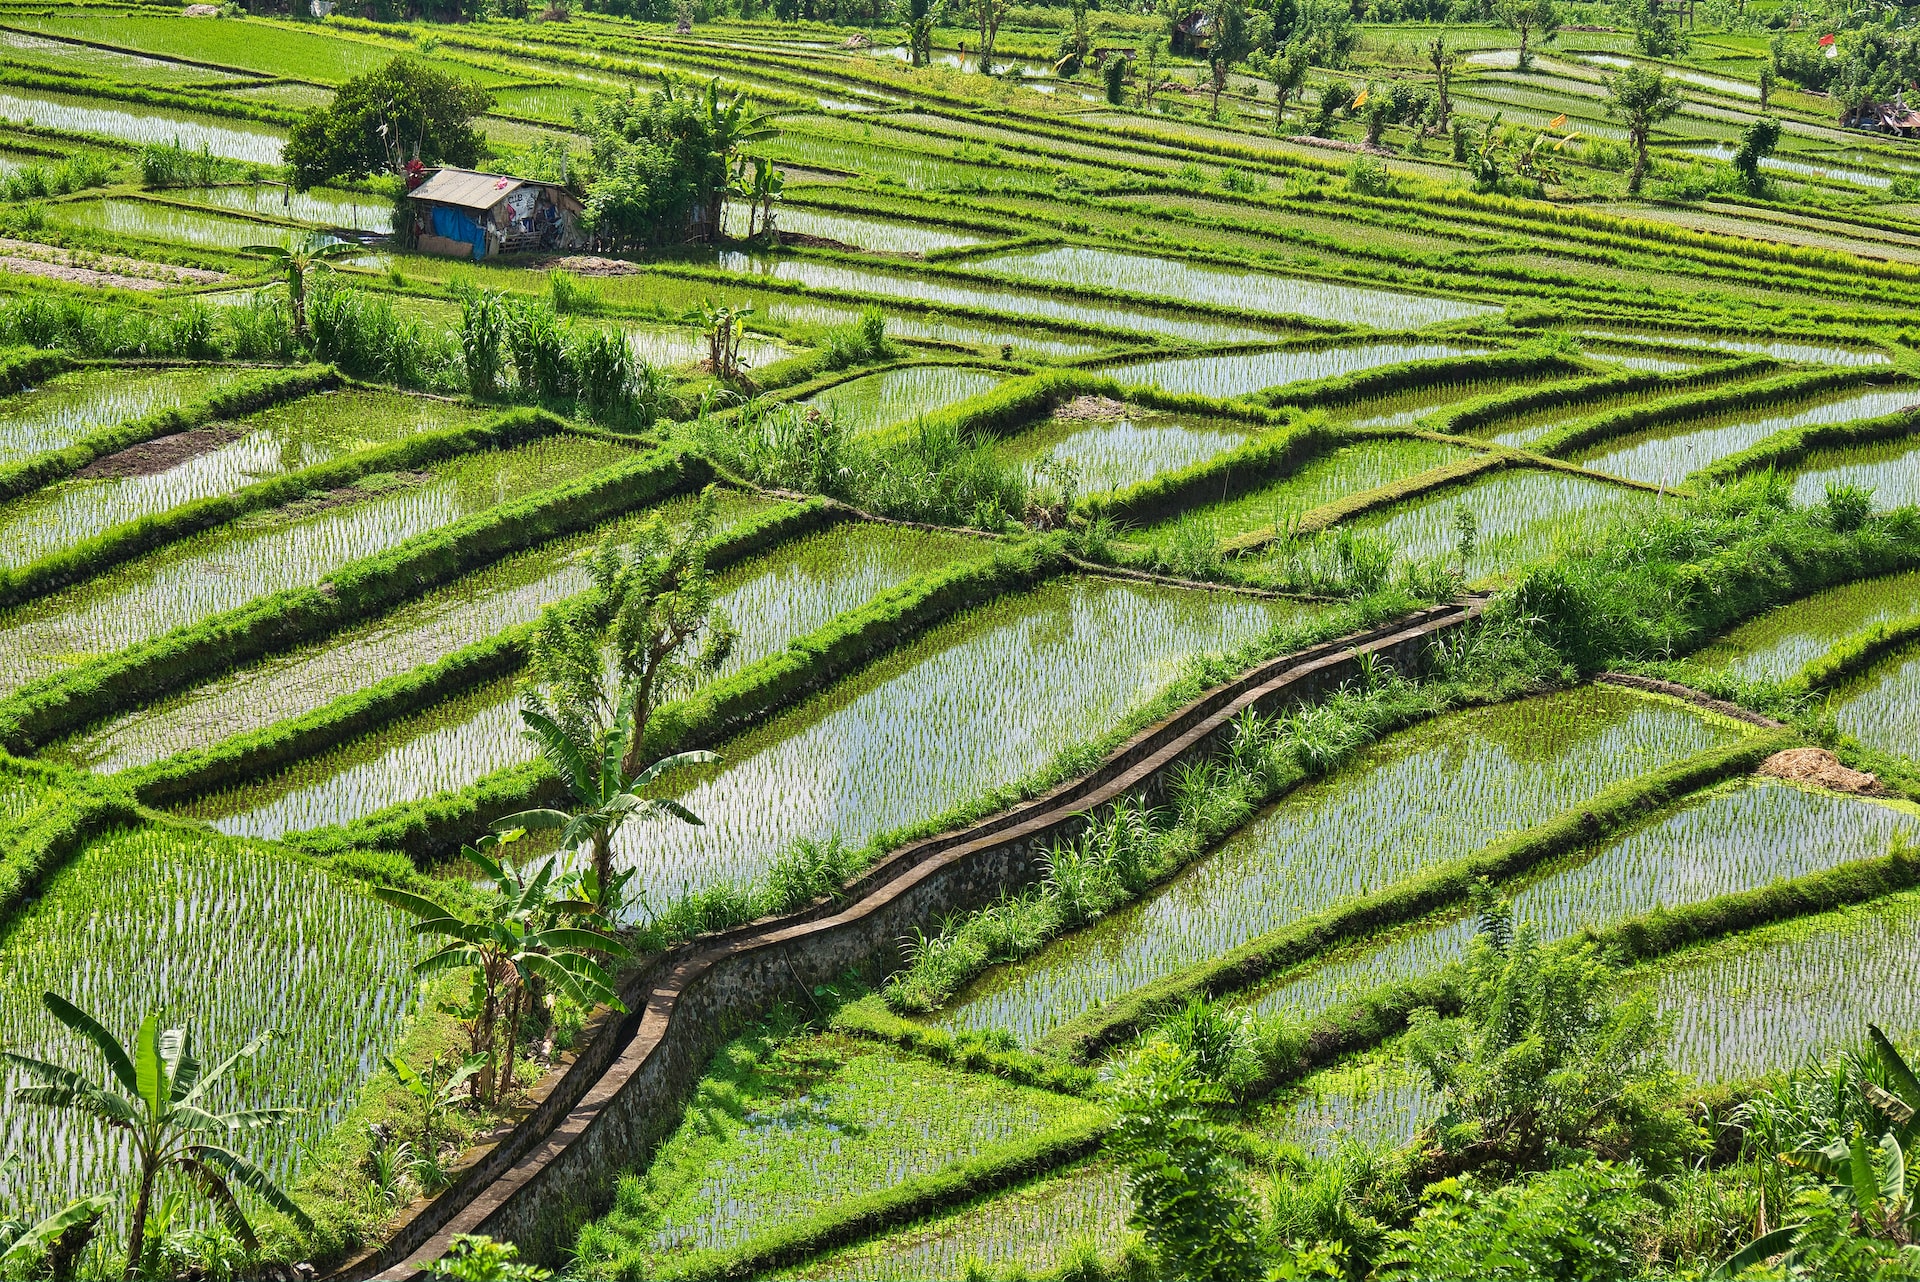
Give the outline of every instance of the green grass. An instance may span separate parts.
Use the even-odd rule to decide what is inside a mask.
[[[1298,315],[1391,331],[1414,329],[1437,322],[1490,314],[1499,310],[1489,305],[1435,296],[1403,293],[1347,283],[1328,283],[1077,246],[971,260],[977,270],[1030,279],[1092,286],[1184,301],[1202,301],[1259,315]]]
[[[1210,356],[1180,357],[1127,363],[1101,370],[1124,383],[1151,383],[1175,393],[1193,393],[1219,398],[1239,397],[1260,390],[1306,380],[1333,377],[1383,365],[1477,354],[1487,349],[1453,344],[1376,343],[1362,346],[1259,351]]]
[[[940,366],[911,366],[853,379],[815,394],[803,403],[856,432],[876,431],[936,412],[1000,386],[1002,377],[984,371],[944,365]]]
[[[207,366],[181,369],[131,370],[106,368],[71,372],[55,377],[39,387],[0,399],[0,462],[17,460],[70,445],[79,439],[122,422],[195,401],[247,374],[245,370]]]
[[[1343,770],[1286,798],[1149,897],[1059,941],[1029,960],[990,973],[962,995],[942,1022],[954,1028],[1005,1028],[1029,1044],[1086,1010],[1353,896],[1378,890],[1546,819],[1615,783],[1735,738],[1740,731],[1675,704],[1649,701],[1609,687],[1593,686],[1531,700],[1456,713],[1389,737]]]
[[[1785,680],[1840,641],[1875,624],[1920,613],[1920,571],[1857,581],[1826,590],[1758,616],[1696,652],[1695,661],[1747,679]]]
[[[0,508],[0,565],[12,569],[114,526],[213,495],[228,494],[258,480],[296,471],[365,448],[398,440],[416,432],[477,422],[493,412],[384,391],[347,390],[316,394],[210,427],[238,437],[153,474],[123,477],[81,478],[60,482]],[[132,389],[152,396],[156,388]],[[147,407],[162,408],[164,400]]]
[[[532,760],[534,748],[522,738],[514,682],[488,685],[332,752],[310,759],[259,785],[205,798],[187,811],[228,831],[269,836],[347,822],[396,804],[465,786],[496,770]],[[971,541],[874,525],[847,524],[752,559],[717,577],[717,601],[742,633],[727,668],[734,672],[889,587],[966,555],[985,555],[986,548]]]
[[[99,837],[48,883],[44,894],[0,935],[0,1044],[69,1064],[96,1079],[106,1072],[95,1054],[38,1006],[42,991],[56,991],[98,1018],[125,1043],[148,1012],[189,1030],[201,1057],[223,1057],[268,1028],[277,1036],[253,1065],[240,1067],[215,1103],[224,1110],[248,1103],[298,1106],[306,1110],[283,1128],[238,1133],[228,1141],[284,1181],[298,1170],[303,1149],[323,1138],[419,1007],[419,988],[409,969],[419,947],[398,915],[353,886],[272,848],[169,827],[148,826]],[[98,1127],[21,1107],[9,1107],[9,1139],[26,1160],[26,1178],[11,1181],[5,1201],[16,1207],[55,1205],[88,1192],[126,1192],[125,1146]],[[118,1199],[116,1217],[131,1203]]]
[[[1703,348],[1768,355],[1778,359],[1819,365],[1860,366],[1887,364],[1890,358],[1881,350],[1791,339],[1758,339],[1728,335],[1707,336],[1666,331],[1620,327],[1588,327],[1579,331],[1584,335],[1625,338],[1679,345],[1697,345]]]
[[[513,448],[464,456],[415,477],[374,476],[353,487],[352,501],[304,512],[300,503],[262,513],[170,545],[89,581],[0,615],[0,683],[13,687],[74,663],[146,640],[281,589],[318,582],[338,567],[549,486],[579,477],[630,456],[625,447],[579,437],[554,436]]]
[[[818,1213],[836,1202],[892,1187],[914,1176],[930,1173],[1087,1112],[1087,1104],[932,1064],[827,1033],[768,1044],[752,1038],[727,1047],[699,1088],[680,1129],[657,1156],[645,1178],[621,1181],[613,1212],[587,1229],[578,1245],[587,1277],[657,1270],[685,1252],[735,1249],[759,1234]]]
[[[233,250],[256,244],[285,244],[294,234],[290,228],[196,211],[130,197],[57,203],[48,210],[49,220],[59,226],[85,231],[105,233],[114,237]]]
[[[1807,504],[1822,502],[1828,485],[1850,484],[1873,490],[1877,507],[1890,508],[1920,503],[1920,441],[1911,438],[1816,452],[1795,470],[1793,494],[1796,501]]]

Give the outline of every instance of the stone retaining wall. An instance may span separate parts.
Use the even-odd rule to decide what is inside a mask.
[[[622,986],[630,1016],[606,1024],[537,1107],[438,1198],[412,1213],[384,1246],[353,1261],[335,1276],[344,1279],[409,1279],[444,1252],[452,1235],[478,1232],[516,1242],[533,1260],[560,1261],[580,1224],[605,1208],[617,1173],[638,1167],[670,1133],[711,1056],[726,1040],[781,1001],[806,1005],[815,987],[855,973],[876,977],[899,964],[899,940],[955,912],[980,908],[1037,880],[1044,851],[1083,830],[1088,814],[1127,796],[1158,798],[1181,763],[1216,754],[1231,736],[1233,719],[1249,707],[1268,714],[1324,696],[1356,676],[1366,654],[1405,674],[1421,669],[1436,636],[1477,618],[1482,601],[1471,599],[1422,611],[1388,625],[1262,663],[1138,733],[1086,776],[977,824],[904,846],[852,881],[840,899],[698,938],[662,956]]]

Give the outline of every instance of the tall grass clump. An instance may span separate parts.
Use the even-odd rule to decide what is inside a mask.
[[[897,351],[887,338],[885,316],[879,306],[867,305],[858,322],[830,327],[824,332],[821,348],[820,367],[827,370],[839,370],[862,364],[890,359]]]
[[[81,356],[122,358],[165,357],[212,359],[221,354],[217,338],[217,318],[212,308],[195,298],[166,313],[87,304],[71,297],[42,291],[0,300],[0,345],[22,345],[65,350]]]
[[[65,195],[85,189],[107,185],[112,179],[114,165],[106,158],[92,153],[80,152],[51,165],[26,164],[0,178],[0,201],[15,202]]]
[[[138,157],[142,186],[149,189],[201,187],[251,178],[259,168],[212,154],[210,146],[204,144],[197,150],[183,146],[177,137],[172,142],[148,144],[141,148]]]
[[[511,300],[501,293],[458,281],[454,289],[461,304],[460,353],[467,391],[484,399],[507,393],[521,400],[575,410],[608,426],[652,427],[660,415],[668,385],[660,371],[636,357],[624,334],[615,329],[579,327],[560,320],[560,313],[579,309],[589,295],[565,273],[550,274],[551,300]]]

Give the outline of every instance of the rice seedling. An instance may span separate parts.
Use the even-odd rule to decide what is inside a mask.
[[[1347,347],[1272,350],[1134,362],[1109,368],[1104,371],[1124,383],[1155,384],[1171,392],[1230,398],[1294,382],[1346,374],[1383,365],[1484,353],[1485,349],[1448,344],[1379,343]]]
[[[580,1254],[588,1261],[622,1258],[658,1267],[684,1251],[731,1247],[846,1198],[885,1189],[1082,1115],[1090,1107],[1074,1100],[927,1063],[827,1034],[775,1044],[751,1062],[737,1043],[703,1085],[706,1099],[727,1098],[733,1108],[695,1107],[655,1161],[648,1186],[622,1185],[613,1214],[583,1235]]]
[[[1610,522],[1635,519],[1663,501],[1659,496],[1564,473],[1516,469],[1503,471],[1468,485],[1359,518],[1347,526],[1357,534],[1378,537],[1409,561],[1457,556],[1461,543],[1461,511],[1472,513],[1478,534],[1463,564],[1470,581],[1511,574],[1521,567],[1586,543]]]
[[[645,513],[630,515],[511,556],[432,591],[376,619],[299,649],[270,657],[147,707],[125,713],[101,726],[44,750],[42,755],[101,772],[118,771],[315,711],[325,704],[535,618],[545,606],[583,590],[590,583],[582,561],[604,540],[631,537],[654,510],[677,522],[689,514],[695,499],[681,496]],[[756,497],[730,492],[715,514],[717,532],[770,505]]]
[[[166,17],[134,16],[105,18],[82,14],[57,14],[28,18],[21,24],[38,33],[77,39],[195,62],[203,60],[273,76],[334,84],[377,68],[407,46],[368,38],[342,39],[295,27],[260,24],[179,24]],[[438,69],[473,78],[482,74],[471,66],[423,57]]]
[[[984,236],[935,225],[785,206],[778,211],[776,223],[779,232],[823,238],[870,251],[906,254],[923,254],[929,250],[960,248],[984,243]],[[729,206],[727,234],[738,237],[746,235],[748,211],[743,203]]]
[[[49,220],[66,227],[109,233],[117,238],[130,238],[233,250],[281,239],[286,233],[280,228],[135,198],[109,198],[59,203],[48,210]]]
[[[942,1018],[954,1029],[1005,1028],[1027,1044],[1086,1010],[1357,894],[1378,890],[1541,821],[1617,782],[1734,738],[1740,731],[1678,706],[1649,701],[1609,687],[1585,687],[1559,694],[1457,713],[1391,736],[1334,776],[1300,790],[1262,815],[1154,893],[1057,942],[1030,959],[990,973]]]
[[[1349,1146],[1371,1149],[1399,1147],[1440,1114],[1442,1102],[1425,1073],[1411,1062],[1402,1043],[1397,1040],[1347,1062],[1312,1075],[1296,1089],[1258,1112],[1252,1126],[1265,1140],[1294,1145],[1314,1157],[1330,1158]]]
[[[347,822],[388,806],[463,787],[493,771],[532,760],[535,748],[522,737],[515,683],[504,680],[460,696],[332,752],[311,759],[259,785],[209,797],[193,804],[188,812],[228,831],[265,837]],[[737,670],[914,575],[981,551],[972,541],[887,527],[849,524],[802,539],[718,575],[716,602],[741,634],[721,674]],[[195,719],[218,719],[216,708],[228,702],[222,689],[213,691],[215,703],[186,710]],[[336,664],[330,656],[316,656],[315,663]]]
[[[615,849],[657,906],[717,884],[748,885],[768,869],[774,853],[803,838],[859,846],[883,831],[932,817],[981,793],[1013,782],[1114,723],[1126,710],[1177,677],[1187,656],[1228,650],[1298,613],[1295,607],[1260,601],[1232,601],[1133,583],[1073,579],[996,602],[932,631],[807,704],[721,748],[722,764],[688,772],[679,799],[707,822],[704,827],[628,831]]]
[[[1297,471],[1275,483],[1242,496],[1164,521],[1142,531],[1141,540],[1161,544],[1173,539],[1183,527],[1198,527],[1213,541],[1269,527],[1287,530],[1307,511],[1340,498],[1369,490],[1469,456],[1465,449],[1428,440],[1388,438],[1355,442],[1313,459]]]
[[[1853,582],[1815,594],[1761,615],[1698,651],[1693,658],[1703,665],[1724,669],[1745,679],[1784,680],[1840,641],[1875,624],[1920,613],[1920,571]]]
[[[53,879],[0,939],[0,1045],[67,1063],[91,1062],[88,1048],[45,1014],[39,999],[49,989],[78,1003],[124,1040],[149,1011],[191,1026],[198,1046],[235,1049],[266,1028],[277,1034],[267,1053],[235,1071],[222,1107],[272,1103],[305,1109],[289,1126],[238,1133],[232,1144],[284,1182],[297,1172],[304,1152],[327,1133],[420,1006],[421,990],[410,969],[419,949],[399,915],[349,884],[274,849],[172,827],[144,826],[99,837]],[[86,1193],[124,1189],[123,1146],[102,1128],[36,1109],[15,1107],[0,1119],[0,1140],[25,1158],[24,1177],[8,1181],[6,1205],[57,1204]]]
[[[1806,505],[1822,502],[1829,485],[1854,485],[1874,491],[1875,506],[1884,509],[1904,506],[1920,502],[1920,441],[1911,438],[1816,452],[1796,470],[1792,494],[1796,501]]]
[[[1274,332],[1257,324],[1202,320],[1171,316],[1124,304],[1087,302],[1004,287],[984,280],[976,284],[945,277],[915,277],[846,264],[809,260],[755,260],[737,252],[720,254],[721,265],[732,271],[761,274],[806,285],[811,289],[848,291],[970,310],[987,310],[1009,315],[1051,319],[1104,330],[1162,335],[1201,343],[1244,342],[1274,336]]]
[[[239,79],[236,74],[209,67],[188,66],[120,51],[42,37],[15,30],[0,33],[0,45],[9,61],[70,72],[80,70],[128,83],[173,86],[219,84]]]
[[[1184,468],[1241,445],[1255,434],[1243,421],[1196,416],[1132,411],[1126,417],[1092,421],[1050,420],[996,446],[996,452],[1006,459],[1028,463],[1030,476],[1049,460],[1070,466],[1083,494],[1124,488],[1163,472]]]
[[[820,392],[802,402],[855,432],[872,431],[923,416],[991,390],[1003,381],[1000,376],[964,367],[944,366],[911,366],[861,377]]]
[[[930,339],[996,351],[1005,348],[1041,356],[1072,358],[1095,354],[1104,348],[1100,342],[1052,337],[1041,327],[1017,330],[995,328],[940,316],[890,312],[886,316],[886,332],[894,337]],[[783,298],[771,298],[759,305],[760,314],[781,323],[795,322],[818,327],[858,325],[862,318],[861,308],[826,303],[793,301]]]
[[[1872,748],[1920,760],[1920,655],[1909,652],[1880,664],[1857,681],[1837,691],[1827,706],[1840,730]]]
[[[1748,411],[1664,428],[1590,450],[1578,459],[1585,467],[1636,481],[1673,486],[1715,460],[1745,449],[1777,431],[1814,424],[1838,423],[1882,417],[1913,403],[1916,390],[1906,386],[1848,393],[1794,409],[1770,413]]]
[[[1132,1203],[1125,1176],[1113,1167],[1094,1162],[1071,1172],[999,1193],[961,1210],[933,1216],[850,1248],[830,1253],[801,1266],[773,1275],[781,1279],[845,1279],[863,1282],[903,1282],[964,1276],[970,1268],[1003,1277],[1019,1270],[1040,1277],[1058,1269],[1068,1251],[1090,1244],[1106,1259],[1117,1255],[1130,1236],[1127,1221]]]
[[[665,368],[692,364],[706,359],[711,349],[709,335],[692,327],[636,325],[625,328],[628,343],[636,359],[650,366]],[[740,340],[739,354],[741,365],[751,369],[794,356],[793,350],[773,339],[749,335]]]
[[[1741,1081],[1769,1072],[1797,1068],[1835,1048],[1854,1043],[1867,1021],[1875,1022],[1898,1038],[1920,1031],[1920,990],[1910,980],[1920,960],[1920,893],[1908,892],[1861,906],[1765,928],[1674,956],[1636,979],[1653,987],[1664,1010],[1675,1021],[1670,1048],[1678,1066],[1707,1082]]]
[[[1408,427],[1431,415],[1485,396],[1558,382],[1564,378],[1562,373],[1533,377],[1508,377],[1466,380],[1390,393],[1328,406],[1326,411],[1331,419],[1358,428]]]
[[[624,446],[564,435],[509,449],[471,454],[437,466],[419,479],[386,475],[365,478],[347,494],[260,513],[167,546],[88,581],[17,608],[0,619],[0,682],[11,687],[84,659],[117,650],[281,589],[318,582],[338,567],[540,489],[581,476],[630,456]]]
[[[1920,824],[1906,809],[1764,780],[1746,780],[1695,795],[1619,835],[1531,877],[1511,893],[1516,920],[1530,924],[1543,940],[1557,940],[1661,909],[1699,903],[1882,853],[1896,830],[1914,831]],[[1383,984],[1429,974],[1464,956],[1476,926],[1469,917],[1405,928],[1384,939],[1356,946],[1311,968],[1283,976],[1237,997],[1233,1003],[1266,1014],[1308,1020]]]
[[[169,196],[203,206],[328,227],[384,234],[392,230],[393,204],[357,194],[316,188],[300,193],[283,184],[236,184],[172,190]]]
[[[1579,330],[1580,335],[1604,338],[1616,337],[1676,345],[1697,345],[1704,348],[1769,355],[1781,360],[1815,364],[1853,367],[1886,364],[1892,359],[1883,351],[1785,339],[1775,340],[1740,338],[1723,335],[1672,332],[1668,331],[1586,327]]]
[[[207,149],[217,156],[266,165],[279,164],[285,135],[268,126],[224,119],[198,118],[171,108],[148,108],[125,105],[106,105],[102,100],[23,88],[0,89],[0,116],[30,121],[42,127],[104,136],[141,144],[174,142],[194,150]]]
[[[1410,330],[1441,321],[1491,314],[1499,308],[1460,300],[1377,289],[1361,285],[1290,278],[1079,246],[1067,246],[981,259],[971,265],[979,270],[1039,280],[1095,286],[1139,295],[1208,302],[1256,314],[1296,314],[1389,330]]]
[[[0,461],[10,461],[69,446],[89,434],[135,418],[196,401],[243,376],[247,371],[208,366],[199,368],[132,371],[107,369],[78,371],[57,376],[40,387],[0,399]]]
[[[231,438],[161,470],[139,475],[113,475],[113,459],[104,460],[101,477],[87,472],[0,507],[0,566],[16,567],[119,524],[203,498],[230,493],[258,480],[296,471],[360,449],[394,441],[420,431],[453,426],[486,417],[480,410],[383,391],[346,390],[309,396],[203,429]]]

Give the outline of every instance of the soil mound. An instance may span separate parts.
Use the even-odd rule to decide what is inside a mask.
[[[1760,775],[1808,783],[1833,791],[1858,795],[1879,795],[1883,789],[1875,775],[1846,768],[1831,751],[1814,747],[1807,747],[1782,751],[1766,759],[1759,769]]]

